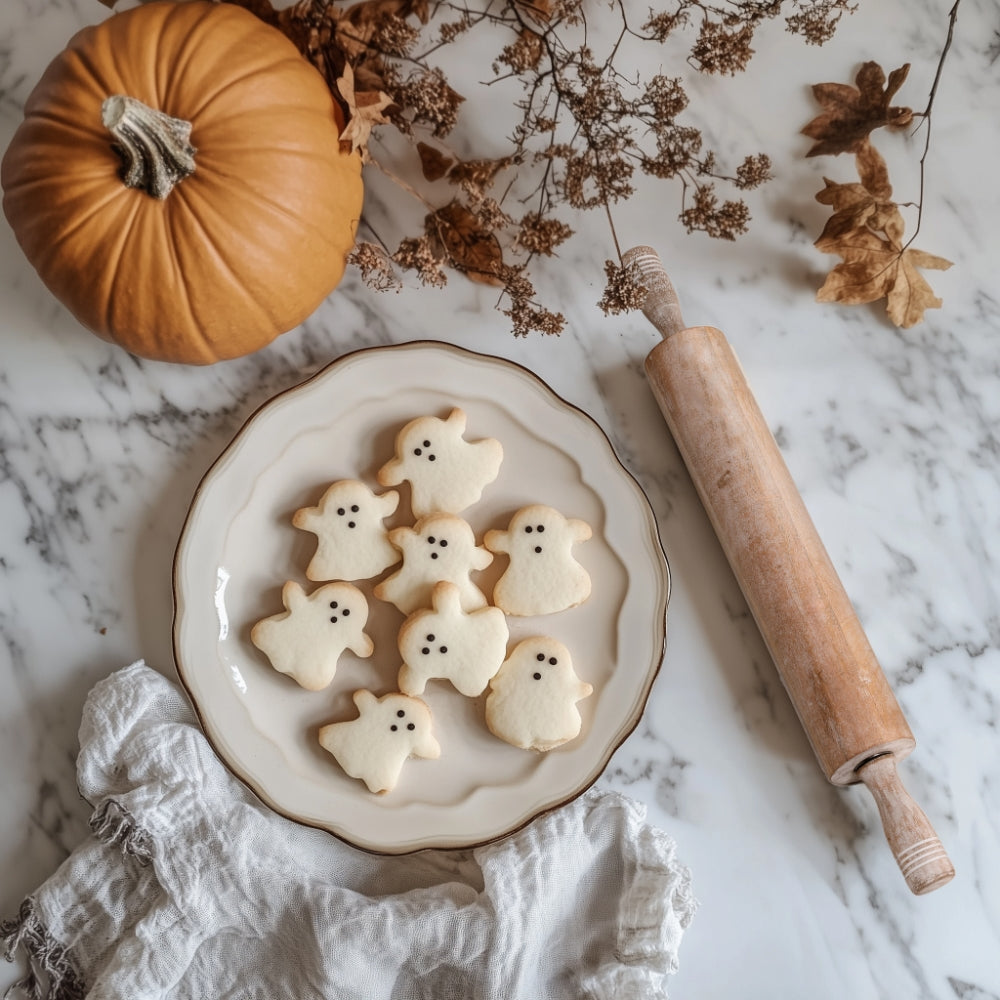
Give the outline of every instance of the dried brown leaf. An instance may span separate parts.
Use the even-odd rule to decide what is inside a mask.
[[[860,183],[837,184],[824,177],[826,187],[816,195],[816,200],[833,208],[834,212],[827,221],[821,235],[814,243],[822,252],[837,252],[832,248],[847,234],[855,230],[866,226],[875,209],[876,201],[868,190]]]
[[[942,303],[917,268],[944,270],[951,266],[951,262],[923,251],[901,247],[897,241],[901,233],[901,216],[897,225],[898,208],[892,206],[896,212],[889,211],[885,220],[890,236],[883,236],[864,226],[852,229],[824,242],[821,250],[841,256],[843,261],[830,272],[817,294],[817,301],[847,304],[864,304],[886,297],[888,318],[897,326],[908,328],[923,320],[926,308],[940,308]]]
[[[503,269],[502,249],[496,236],[485,228],[477,217],[461,202],[453,201],[428,216],[425,222],[427,233],[438,241],[450,264],[476,282],[502,287],[504,283],[500,277]]]
[[[882,201],[889,201],[892,196],[892,186],[889,179],[888,167],[883,157],[869,141],[865,141],[856,155],[855,162],[860,181],[867,191],[876,199]]]
[[[432,183],[444,177],[455,162],[454,158],[445,155],[435,148],[420,140],[417,144],[417,149],[421,163],[422,173],[426,180]]]
[[[337,88],[341,96],[348,106],[349,116],[347,124],[340,136],[341,144],[349,144],[351,152],[360,150],[363,161],[368,161],[367,146],[373,127],[378,124],[386,124],[389,120],[381,112],[393,103],[391,98],[384,93],[356,92],[354,73],[350,63],[345,63],[344,74],[337,82]]]
[[[856,76],[857,87],[835,83],[816,84],[813,88],[813,94],[824,110],[801,130],[804,134],[816,140],[806,156],[833,155],[845,152],[859,153],[867,143],[870,132],[879,127],[886,126],[896,127],[908,125],[912,121],[913,113],[909,107],[893,107],[890,102],[905,80],[909,70],[909,63],[893,71],[887,80],[881,67],[872,60],[862,65]]]
[[[886,211],[891,208],[898,215],[898,210],[891,200],[892,190],[885,161],[873,146],[867,140],[856,157],[856,162],[860,183],[839,184],[824,177],[825,188],[815,196],[817,201],[831,207],[834,211],[815,245],[824,252],[836,252],[825,249],[827,245],[854,229],[864,226],[874,230],[883,229],[886,219]],[[903,220],[899,217],[900,227]]]

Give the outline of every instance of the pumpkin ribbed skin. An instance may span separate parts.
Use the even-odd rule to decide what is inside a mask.
[[[250,353],[307,318],[339,282],[354,241],[362,205],[361,157],[339,151],[342,116],[322,78],[285,36],[240,7],[201,1],[168,2],[137,7],[79,32],[49,66],[26,103],[25,114],[2,163],[3,208],[20,245],[48,288],[94,333],[146,358],[202,364]],[[196,169],[161,200],[124,184],[112,137],[102,122],[102,102],[122,93],[190,124]]]

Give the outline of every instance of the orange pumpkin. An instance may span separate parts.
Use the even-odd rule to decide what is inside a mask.
[[[360,216],[362,195],[360,156],[340,151],[343,117],[323,79],[285,36],[240,7],[197,0],[176,3],[160,1],[117,14],[78,33],[47,69],[26,103],[25,115],[2,161],[3,209],[24,252],[50,290],[94,333],[146,358],[201,364],[251,353],[309,316],[341,279]]]

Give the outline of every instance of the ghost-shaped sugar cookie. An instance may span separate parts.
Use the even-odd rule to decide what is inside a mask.
[[[405,760],[412,757],[435,759],[441,755],[440,745],[433,733],[431,711],[422,700],[398,693],[392,693],[379,697],[367,690],[357,690],[352,697],[360,715],[356,719],[328,724],[320,728],[318,736],[320,745],[331,754],[350,777],[362,780],[373,794],[385,792],[395,788]]]
[[[342,580],[347,581],[371,579],[400,560],[399,551],[389,542],[388,532],[383,523],[397,508],[399,496],[394,490],[377,495],[363,482],[349,479],[335,482],[328,487],[317,506],[301,508],[294,513],[293,526],[317,534],[317,548],[306,570],[306,577],[312,581]]]
[[[486,723],[491,732],[502,740],[520,748],[541,751],[549,750],[574,738],[579,734],[582,722],[576,703],[592,693],[593,687],[576,676],[568,649],[559,641],[551,637],[537,636],[520,641],[490,683],[490,692],[486,701]]]
[[[417,518],[436,512],[459,513],[479,500],[485,487],[497,478],[503,455],[503,448],[498,440],[490,438],[470,442],[463,439],[467,418],[461,409],[453,408],[446,419],[430,416],[419,417],[407,423],[397,435],[395,456],[378,470],[377,479],[381,486],[395,486],[407,480],[411,487],[411,510]]]
[[[459,588],[449,582],[439,582],[432,588],[431,608],[417,611],[405,621],[398,634],[398,646],[403,662],[398,678],[399,689],[410,696],[422,694],[429,678],[448,679],[460,693],[468,697],[476,697],[483,692],[504,661],[509,634],[504,613],[499,608],[485,607],[469,612],[462,611]]]
[[[301,686],[311,691],[321,690],[330,684],[336,672],[339,658],[347,648],[360,657],[369,657],[373,651],[372,639],[363,631],[368,615],[368,604],[363,594],[350,583],[336,582],[323,585],[308,595],[296,581],[288,581],[283,585],[282,596],[285,611],[257,622],[251,629],[251,640],[267,657],[276,670],[291,677]]]
[[[389,534],[390,540],[402,553],[402,566],[394,573],[376,585],[373,591],[376,598],[394,604],[404,614],[408,615],[419,609],[431,607],[431,596],[434,585],[442,581],[452,582],[458,589],[461,607],[467,612],[486,605],[486,598],[470,578],[470,571],[485,569],[494,558],[486,549],[476,545],[472,528],[461,518],[444,512],[423,517],[413,527],[394,528]]]
[[[509,557],[509,565],[497,582],[493,592],[493,604],[513,617],[554,613],[580,604],[589,597],[591,590],[590,576],[574,557],[571,550],[574,543],[591,538],[592,532],[588,523],[578,519],[568,519],[555,509],[544,504],[533,504],[520,509],[513,516],[506,531],[493,529],[484,536],[484,547],[495,553],[506,553]]]

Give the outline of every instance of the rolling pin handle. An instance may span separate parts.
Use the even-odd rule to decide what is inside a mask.
[[[923,811],[906,790],[897,772],[895,757],[890,753],[878,755],[859,765],[857,773],[875,799],[887,839],[906,882],[913,893],[921,895],[943,886],[955,876],[955,869],[938,837]]]
[[[636,266],[639,270],[646,295],[642,308],[644,314],[665,339],[685,328],[679,300],[673,285],[656,251],[649,246],[637,246],[625,252],[622,259],[624,267]]]

